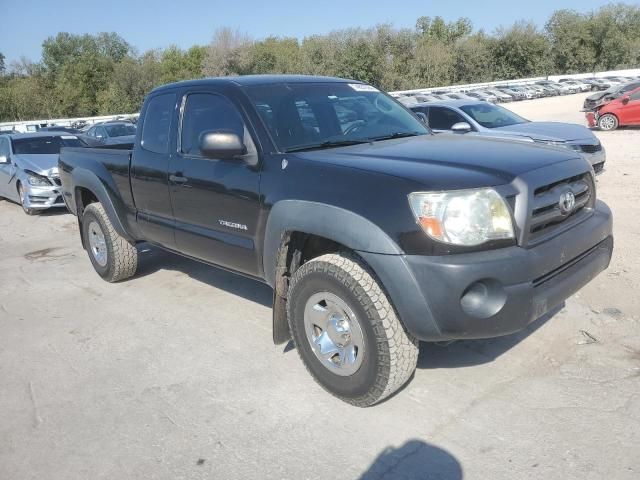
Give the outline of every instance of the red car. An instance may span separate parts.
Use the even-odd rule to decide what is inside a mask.
[[[586,117],[590,127],[598,126],[602,130],[608,131],[616,129],[619,126],[640,125],[640,87],[606,104],[596,108],[595,112],[587,112]]]

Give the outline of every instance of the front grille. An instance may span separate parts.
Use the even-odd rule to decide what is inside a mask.
[[[585,173],[545,185],[537,188],[534,193],[529,222],[529,244],[550,234],[570,221],[576,222],[589,213],[595,203],[594,187],[590,173]],[[575,204],[572,210],[566,213],[561,210],[560,201],[562,194],[569,191],[573,193],[575,200]]]
[[[602,149],[602,145],[599,143],[595,145],[580,145],[582,152],[587,153],[593,153],[600,152]]]

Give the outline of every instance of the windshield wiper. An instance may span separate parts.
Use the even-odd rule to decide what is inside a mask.
[[[369,141],[373,142],[386,140],[393,139],[409,137],[417,136],[421,135],[420,133],[416,132],[395,132],[393,133],[388,135],[376,137],[372,137],[368,139]]]
[[[298,152],[312,150],[317,150],[337,147],[344,146],[356,145],[370,142],[367,140],[342,140],[340,141],[326,141],[318,144],[306,145],[295,147],[290,148],[285,150],[285,153]]]

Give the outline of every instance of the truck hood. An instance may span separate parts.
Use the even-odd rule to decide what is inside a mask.
[[[536,140],[568,141],[581,140],[593,140],[595,137],[589,129],[582,125],[556,122],[528,122],[519,124],[490,129],[497,133],[522,136],[526,136]]]
[[[570,150],[524,142],[490,138],[463,136],[456,134],[440,134],[414,137],[329,149],[298,153],[294,154],[300,159],[343,166],[395,176],[418,182],[426,188],[449,189],[461,189],[499,185],[511,182],[515,177],[523,173],[557,163],[578,158],[578,154]]]
[[[53,173],[52,170],[57,171],[58,160],[59,156],[58,154],[21,154],[17,155],[13,155],[13,159],[18,167],[23,170],[29,170],[41,175],[47,176]]]

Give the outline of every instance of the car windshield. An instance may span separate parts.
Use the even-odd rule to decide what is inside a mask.
[[[246,91],[271,135],[279,150],[284,152],[309,150],[376,141],[381,141],[393,138],[429,134],[428,128],[408,111],[388,96],[369,85],[342,83],[317,83],[266,85],[246,87]]]
[[[109,137],[117,137],[135,135],[136,133],[136,128],[134,125],[126,124],[114,124],[112,125],[104,125],[105,130],[106,130]]]
[[[504,108],[491,104],[486,104],[481,104],[466,105],[459,108],[474,119],[477,123],[486,128],[496,128],[524,123],[529,121]]]
[[[44,136],[25,138],[15,138],[11,140],[12,144],[13,153],[18,155],[31,154],[59,154],[61,147],[81,147],[85,145],[76,137],[72,135],[62,135],[60,136]]]

